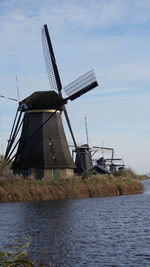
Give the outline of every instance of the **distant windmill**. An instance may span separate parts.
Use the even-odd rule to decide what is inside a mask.
[[[75,165],[71,157],[62,123],[61,114],[63,110],[72,136],[75,147],[77,147],[66,109],[65,106],[68,100],[72,101],[97,86],[98,84],[95,78],[94,71],[92,70],[82,76],[64,88],[65,92],[68,97],[64,99],[62,96],[62,86],[53,49],[48,30],[47,25],[44,25],[42,29],[42,41],[45,60],[51,91],[45,91],[35,92],[31,95],[20,102],[15,118],[9,140],[5,155],[5,158],[9,161],[13,160],[12,167],[14,173],[23,173],[27,175],[31,174],[40,179],[44,178],[69,177],[73,176],[73,171]],[[18,133],[22,126],[22,131],[19,140],[15,143]],[[25,114],[21,120],[23,112]],[[15,155],[12,154],[17,149]]]
[[[104,166],[106,169],[106,165],[110,166],[109,167],[109,172],[111,173],[106,172],[109,174],[114,172],[118,170],[116,169],[123,169],[125,167],[124,163],[122,164],[114,163],[114,161],[117,162],[123,160],[120,158],[114,158],[114,148],[106,147],[100,146],[102,147],[94,146],[92,147],[95,149],[97,150],[95,150],[93,155],[99,150],[108,150],[112,152],[111,157],[112,158],[108,158],[104,159],[104,157],[99,158],[97,161],[97,165],[98,164],[97,166],[96,164],[94,168],[98,168],[99,171],[103,173],[107,170],[108,172],[108,170],[103,168]]]

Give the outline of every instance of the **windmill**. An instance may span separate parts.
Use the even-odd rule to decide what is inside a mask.
[[[47,26],[45,24],[42,29],[42,42],[46,67],[50,85],[50,91],[43,91],[35,92],[20,102],[15,118],[6,150],[5,157],[8,162],[13,160],[12,167],[14,173],[24,173],[24,175],[33,175],[38,179],[45,178],[68,177],[73,176],[73,172],[75,165],[71,157],[62,123],[61,114],[64,112],[75,147],[77,148],[70,122],[65,106],[68,100],[72,101],[84,94],[98,85],[93,70],[92,70],[80,77],[64,88],[67,98],[62,98],[62,86],[53,49]],[[16,141],[19,132],[22,127],[22,129],[20,138]],[[14,151],[16,155],[13,155]]]
[[[109,174],[114,172],[118,170],[117,169],[119,170],[119,168],[122,169],[125,167],[124,162],[123,164],[113,163],[116,162],[123,160],[120,158],[114,158],[114,148],[99,146],[93,146],[93,149],[95,149],[93,156],[98,150],[107,150],[112,152],[110,153],[112,153],[110,158],[106,158],[106,160],[103,156],[97,160],[96,159],[97,164],[94,166],[94,170],[95,169],[101,173],[107,173]],[[109,171],[108,169],[109,167]]]
[[[88,129],[87,124],[87,117],[84,117],[85,121],[86,139],[86,144],[81,145],[76,148],[72,150],[72,153],[76,155],[75,160],[76,167],[75,172],[81,175],[84,173],[86,173],[90,172],[93,168],[91,152],[92,151],[90,146],[89,145]]]

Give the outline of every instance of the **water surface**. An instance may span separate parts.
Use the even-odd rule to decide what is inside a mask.
[[[28,236],[32,236],[32,244],[30,249],[31,257],[35,259],[38,264],[39,258],[43,257],[48,260],[54,257],[61,266],[66,266],[74,267],[85,266],[90,267],[95,266],[150,266],[150,181],[144,181],[145,194],[115,197],[95,198],[68,200],[64,200],[12,203],[0,203],[0,246],[2,247],[7,244],[14,243],[19,239]]]

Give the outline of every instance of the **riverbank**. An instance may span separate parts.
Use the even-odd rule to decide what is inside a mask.
[[[79,198],[100,197],[117,196],[121,195],[138,194],[143,192],[143,187],[139,180],[135,178],[129,177],[115,177],[111,175],[94,175],[86,178],[76,177],[72,179],[44,180],[25,180],[24,178],[16,177],[8,177],[0,176],[0,202],[26,201],[39,200],[46,200],[69,199]]]

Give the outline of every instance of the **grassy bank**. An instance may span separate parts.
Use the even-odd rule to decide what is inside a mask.
[[[66,180],[60,180],[62,179],[48,181],[46,180],[25,180],[24,178],[16,177],[10,177],[0,176],[0,202],[11,201],[18,201],[41,200],[45,200],[68,199],[80,198],[97,197],[114,196],[123,195],[143,193],[143,189],[141,184],[138,179],[130,177],[125,177],[121,176],[115,177],[111,175],[96,175],[94,176],[90,176],[86,178],[77,177],[72,179]]]

